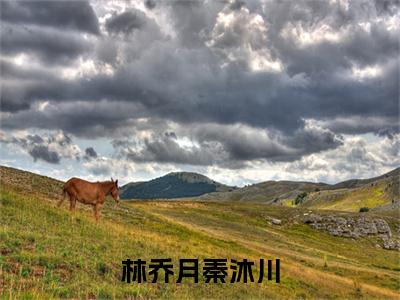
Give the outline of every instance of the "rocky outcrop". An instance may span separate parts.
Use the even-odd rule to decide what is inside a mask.
[[[383,248],[390,250],[400,250],[400,240],[391,239],[387,238],[383,238]]]
[[[277,225],[281,225],[282,223],[283,222],[279,219],[272,218],[274,219],[271,220],[272,224]]]
[[[282,220],[268,216],[264,216],[265,220],[269,223],[268,224],[272,225],[270,224],[275,225],[282,225]]]
[[[400,240],[396,240],[392,239],[391,229],[385,220],[379,218],[357,217],[346,216],[324,215],[311,214],[303,217],[304,223],[309,224],[312,228],[325,231],[334,236],[338,236],[356,239],[360,237],[373,236],[379,236],[383,241],[383,247],[386,249],[400,249]]]

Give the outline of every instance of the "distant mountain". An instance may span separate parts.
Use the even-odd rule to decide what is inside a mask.
[[[346,211],[357,211],[362,207],[367,207],[376,210],[398,210],[400,205],[400,168],[399,168],[380,176],[368,179],[354,179],[338,183],[318,192],[310,193],[305,197],[303,205],[312,208]]]
[[[226,192],[234,190],[235,187],[226,186],[200,174],[188,172],[173,172],[161,177],[145,182],[139,182],[129,183],[121,187],[120,194],[121,199],[163,199],[193,197],[199,196],[207,193],[218,192]]]
[[[284,200],[293,199],[302,192],[308,192],[317,191],[328,188],[330,185],[323,183],[301,182],[291,181],[267,181],[243,187],[230,192],[222,192],[203,195],[200,199],[207,200],[214,200],[247,201],[269,203],[279,203]]]
[[[218,192],[203,195],[199,197],[202,200],[221,201],[229,201],[260,202],[268,204],[284,205],[293,206],[297,197],[302,196],[298,204],[299,205],[311,208],[326,209],[346,211],[357,211],[362,207],[379,210],[390,210],[398,208],[400,203],[400,168],[399,168],[380,176],[368,179],[354,179],[345,181],[331,185],[323,183],[319,183],[288,181],[268,181],[255,184],[234,190],[230,192]]]

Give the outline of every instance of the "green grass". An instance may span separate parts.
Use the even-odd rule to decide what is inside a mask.
[[[360,208],[364,207],[373,208],[382,205],[386,204],[389,200],[385,199],[383,189],[384,189],[383,182],[380,183],[373,186],[369,186],[354,190],[353,192],[345,193],[343,196],[339,197],[333,201],[320,202],[312,207],[322,209],[334,210],[347,211],[358,212]]]
[[[123,298],[222,298],[226,299],[261,298],[379,298],[399,298],[400,281],[399,253],[376,248],[374,239],[363,239],[355,240],[335,237],[312,229],[298,221],[298,216],[305,212],[300,208],[235,202],[157,201],[123,203],[121,207],[115,207],[112,201],[108,200],[103,211],[103,218],[99,224],[95,224],[91,210],[80,204],[74,215],[69,212],[66,205],[57,209],[54,195],[59,195],[56,189],[60,185],[47,178],[29,177],[17,181],[18,173],[13,173],[13,182],[6,176],[1,176],[0,207],[0,291],[2,298],[24,299],[79,298],[118,299]],[[261,283],[205,284],[201,276],[198,285],[188,282],[176,284],[177,274],[169,284],[159,283],[126,284],[120,281],[121,271],[121,261],[127,258],[146,259],[172,257],[176,272],[179,258],[216,258],[241,259],[246,258],[256,261],[260,258],[281,258],[281,284],[265,281]],[[31,193],[32,186],[24,187],[20,184],[33,178],[40,187],[36,193]],[[270,218],[282,219],[282,225],[278,226],[268,223]],[[395,229],[399,224],[398,220],[391,218],[390,225]]]

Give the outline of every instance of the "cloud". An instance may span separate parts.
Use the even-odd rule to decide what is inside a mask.
[[[154,0],[145,0],[144,3],[146,7],[146,8],[150,9],[154,9],[156,6],[156,1]]]
[[[175,47],[166,42],[167,47],[151,46],[144,53],[138,53],[134,60],[126,56],[126,63],[113,72],[112,76],[97,75],[71,81],[60,80],[46,81],[22,86],[20,92],[25,100],[11,100],[6,102],[31,101],[45,96],[56,101],[91,101],[105,98],[112,107],[115,100],[123,101],[133,106],[139,103],[146,108],[145,114],[186,123],[191,122],[243,123],[259,127],[273,127],[283,130],[294,130],[302,126],[302,118],[330,118],[355,114],[386,116],[390,114],[394,116],[398,110],[396,100],[397,86],[394,79],[399,76],[396,68],[385,67],[381,77],[360,82],[355,78],[346,77],[345,69],[339,68],[336,72],[320,73],[316,70],[307,70],[309,66],[319,67],[319,58],[325,62],[322,55],[325,51],[321,49],[321,56],[313,55],[314,59],[310,56],[307,64],[303,63],[302,67],[292,77],[284,73],[272,74],[268,72],[248,73],[248,66],[242,67],[238,62],[220,61],[217,54],[204,47],[197,50],[181,49],[178,56]],[[295,66],[290,60],[296,57],[294,52],[292,58],[286,60],[288,70]],[[385,105],[376,106],[376,99],[385,99]],[[328,60],[333,62],[333,57],[347,57],[343,52],[332,57]],[[219,62],[228,64],[223,68],[218,67]],[[20,107],[25,109],[28,104],[24,103]],[[304,57],[300,56],[298,62],[302,61]],[[396,65],[393,60],[388,65]]]
[[[1,47],[2,53],[7,55],[24,54],[34,55],[39,60],[48,64],[54,64],[63,65],[69,63],[81,55],[86,54],[90,51],[91,47],[90,42],[74,32],[61,32],[52,28],[45,28],[32,26],[28,27],[18,26],[11,26],[7,24],[2,24],[0,33],[2,37]]]
[[[180,145],[175,136],[168,134],[156,136],[150,138],[146,138],[142,141],[142,145],[138,147],[133,143],[124,144],[118,143],[114,143],[120,151],[120,155],[130,160],[138,162],[148,162],[171,163],[194,165],[204,165],[213,164],[213,162],[217,160],[218,153],[213,152],[213,148],[202,145],[202,147],[192,145],[184,147]]]
[[[287,165],[284,171],[300,174],[305,174],[314,180],[318,179],[319,181],[332,182],[353,178],[366,178],[376,176],[392,170],[400,165],[399,154],[399,133],[393,138],[386,137],[382,138],[367,136],[354,137],[352,136],[345,136],[342,145],[336,149],[319,154],[314,154],[304,157],[300,160]]]
[[[107,176],[108,178],[112,177],[119,180],[120,184],[128,183],[127,178],[133,178],[139,171],[132,162],[103,157],[98,157],[84,162],[82,166],[87,170],[94,180],[104,180]]]
[[[65,1],[59,0],[57,1],[2,1],[1,17],[2,21],[17,24],[39,25],[41,26],[56,27],[64,30],[65,28],[95,34],[99,34],[99,26],[97,17],[88,1]]]
[[[244,1],[236,0],[234,2],[233,0],[229,7],[230,9],[235,10],[240,10],[243,6],[244,8],[246,3]]]
[[[288,135],[282,132],[263,130],[240,124],[232,125],[209,124],[199,124],[193,127],[183,129],[177,128],[178,134],[172,131],[161,132],[151,130],[142,138],[137,138],[133,140],[115,140],[113,145],[122,157],[133,161],[142,163],[146,162],[171,163],[203,166],[212,165],[235,169],[248,165],[252,160],[267,160],[276,162],[297,160],[306,155],[336,148],[342,144],[342,137],[336,135],[330,131],[308,123],[305,128]]]
[[[358,134],[363,133],[372,132],[379,135],[387,135],[389,136],[399,132],[400,130],[397,117],[375,117],[377,116],[363,117],[355,115],[354,116],[340,117],[335,118],[316,121],[319,126],[326,128],[334,132],[339,132],[347,134]]]
[[[238,168],[262,161],[274,163],[301,160],[310,155],[328,152],[343,147],[343,135],[374,134],[393,138],[398,132],[398,114],[399,50],[398,39],[400,10],[397,2],[329,2],[301,1],[294,4],[284,1],[195,1],[163,1],[117,5],[100,1],[89,4],[85,2],[56,2],[43,9],[28,2],[6,2],[2,15],[2,67],[1,90],[2,129],[11,132],[18,130],[61,130],[67,134],[83,138],[117,140],[129,134],[132,144],[125,153],[134,161],[143,164],[151,162],[186,165]],[[176,136],[163,134],[172,131]]]
[[[48,102],[39,103],[29,110],[19,111],[5,118],[2,127],[10,129],[20,129],[23,122],[25,127],[30,127],[51,130],[55,128],[59,128],[66,132],[71,133],[77,136],[88,137],[100,137],[118,135],[119,132],[123,133],[125,128],[131,126],[135,125],[131,118],[139,117],[143,109],[139,104],[137,106],[123,102],[116,102],[111,105],[106,101],[100,101],[96,103],[92,102],[69,102],[65,103],[61,102],[60,104]],[[111,106],[112,107],[112,114],[110,111]]]
[[[85,149],[85,156],[88,158],[86,159],[95,158],[98,156],[96,151],[95,151],[93,147],[89,147]]]
[[[120,14],[116,14],[108,19],[106,21],[105,26],[110,33],[117,33],[129,34],[133,32],[134,30],[139,29],[144,26],[147,21],[146,15],[142,12],[138,10],[130,10],[124,12]]]
[[[72,143],[71,137],[62,132],[56,132],[49,134],[42,135],[34,134],[30,134],[25,132],[19,133],[17,132],[12,135],[3,133],[0,136],[0,142],[15,148],[30,155],[34,161],[41,160],[51,164],[59,164],[62,158],[66,158],[79,160],[81,156],[81,151],[79,147]]]
[[[41,159],[49,163],[56,164],[60,163],[60,157],[58,153],[54,151],[48,150],[50,149],[46,146],[42,145],[34,145],[28,152],[33,158],[35,161],[39,159]]]
[[[86,165],[86,166],[90,171],[92,174],[97,175],[105,175],[107,176],[111,174],[112,172],[112,167],[110,162],[106,160],[97,160],[94,162]]]

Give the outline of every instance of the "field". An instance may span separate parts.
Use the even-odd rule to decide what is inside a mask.
[[[312,229],[298,220],[309,209],[240,202],[188,201],[138,201],[126,202],[117,208],[109,198],[103,212],[103,218],[99,224],[95,223],[91,212],[88,208],[78,204],[78,210],[72,215],[65,202],[62,208],[56,208],[56,201],[60,196],[62,183],[46,177],[2,167],[1,176],[0,207],[1,211],[0,226],[0,285],[2,298],[89,298],[93,299],[130,298],[352,298],[387,298],[398,299],[400,295],[400,273],[399,252],[376,248],[377,241],[372,239],[350,239],[335,237]],[[172,258],[176,268],[180,258],[198,258],[200,262],[205,258],[251,259],[257,263],[260,258],[270,259],[281,258],[281,284],[265,280],[261,283],[212,283],[206,284],[201,276],[198,285],[189,281],[181,284],[176,283],[177,273],[171,283],[121,283],[122,268],[121,261],[127,258],[149,260],[153,258]],[[398,218],[381,214],[395,230],[399,223]],[[274,225],[269,222],[270,217],[282,219],[282,225]],[[258,273],[254,271],[254,277],[258,279]]]

